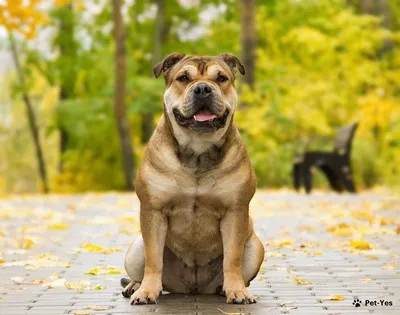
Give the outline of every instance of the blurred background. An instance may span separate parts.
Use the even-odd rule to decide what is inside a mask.
[[[0,0],[0,194],[49,191],[60,193],[133,189],[132,178],[141,160],[144,148],[162,112],[163,80],[152,78],[152,66],[170,52],[214,55],[230,51],[240,57],[246,68],[246,76],[239,78],[240,103],[235,118],[247,145],[260,187],[274,188],[292,185],[292,168],[295,157],[306,149],[332,150],[337,129],[356,121],[360,124],[353,143],[352,158],[356,185],[360,190],[378,186],[398,188],[400,168],[400,3],[396,0],[91,0]],[[328,181],[316,171],[314,182],[320,188],[328,187]]]

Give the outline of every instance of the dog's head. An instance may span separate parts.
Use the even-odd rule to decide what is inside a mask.
[[[244,67],[236,56],[229,54],[222,54],[218,56],[187,56],[178,53],[174,53],[169,55],[163,60],[158,63],[153,69],[154,76],[158,78],[162,72],[164,75],[166,86],[166,90],[164,96],[164,106],[169,119],[174,127],[195,132],[204,133],[208,133],[215,132],[228,126],[232,118],[237,102],[237,95],[234,84],[235,80],[235,74],[238,69],[241,74],[245,73]]]

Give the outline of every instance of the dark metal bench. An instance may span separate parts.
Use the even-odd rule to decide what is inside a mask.
[[[293,166],[293,176],[294,186],[297,191],[304,185],[306,192],[310,194],[312,187],[312,178],[311,167],[318,167],[326,176],[332,189],[338,192],[342,192],[344,189],[355,194],[356,191],[353,179],[350,157],[352,142],[354,135],[358,125],[356,122],[350,125],[340,128],[335,140],[335,144],[333,152],[313,151],[306,152],[299,158],[295,162]]]

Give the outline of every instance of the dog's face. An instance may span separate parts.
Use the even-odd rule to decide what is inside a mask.
[[[166,84],[166,90],[164,96],[164,106],[169,119],[175,128],[202,133],[211,133],[222,129],[230,123],[237,103],[237,95],[234,84],[236,69],[244,75],[244,69],[238,58],[230,54],[224,54],[217,56],[186,56],[182,54],[171,54],[154,67],[153,71],[156,78],[163,72]]]

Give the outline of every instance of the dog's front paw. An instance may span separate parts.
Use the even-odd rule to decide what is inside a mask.
[[[158,296],[160,295],[161,291],[162,290],[150,288],[145,288],[141,286],[138,290],[134,292],[130,299],[130,301],[131,305],[138,304],[136,305],[147,304],[156,304],[157,302]]]
[[[122,294],[123,296],[127,298],[130,298],[134,292],[138,290],[140,286],[140,283],[138,282],[134,282],[132,281],[123,289]]]
[[[249,304],[256,303],[256,298],[245,288],[241,289],[227,289],[225,290],[226,298],[226,303],[231,304]]]

